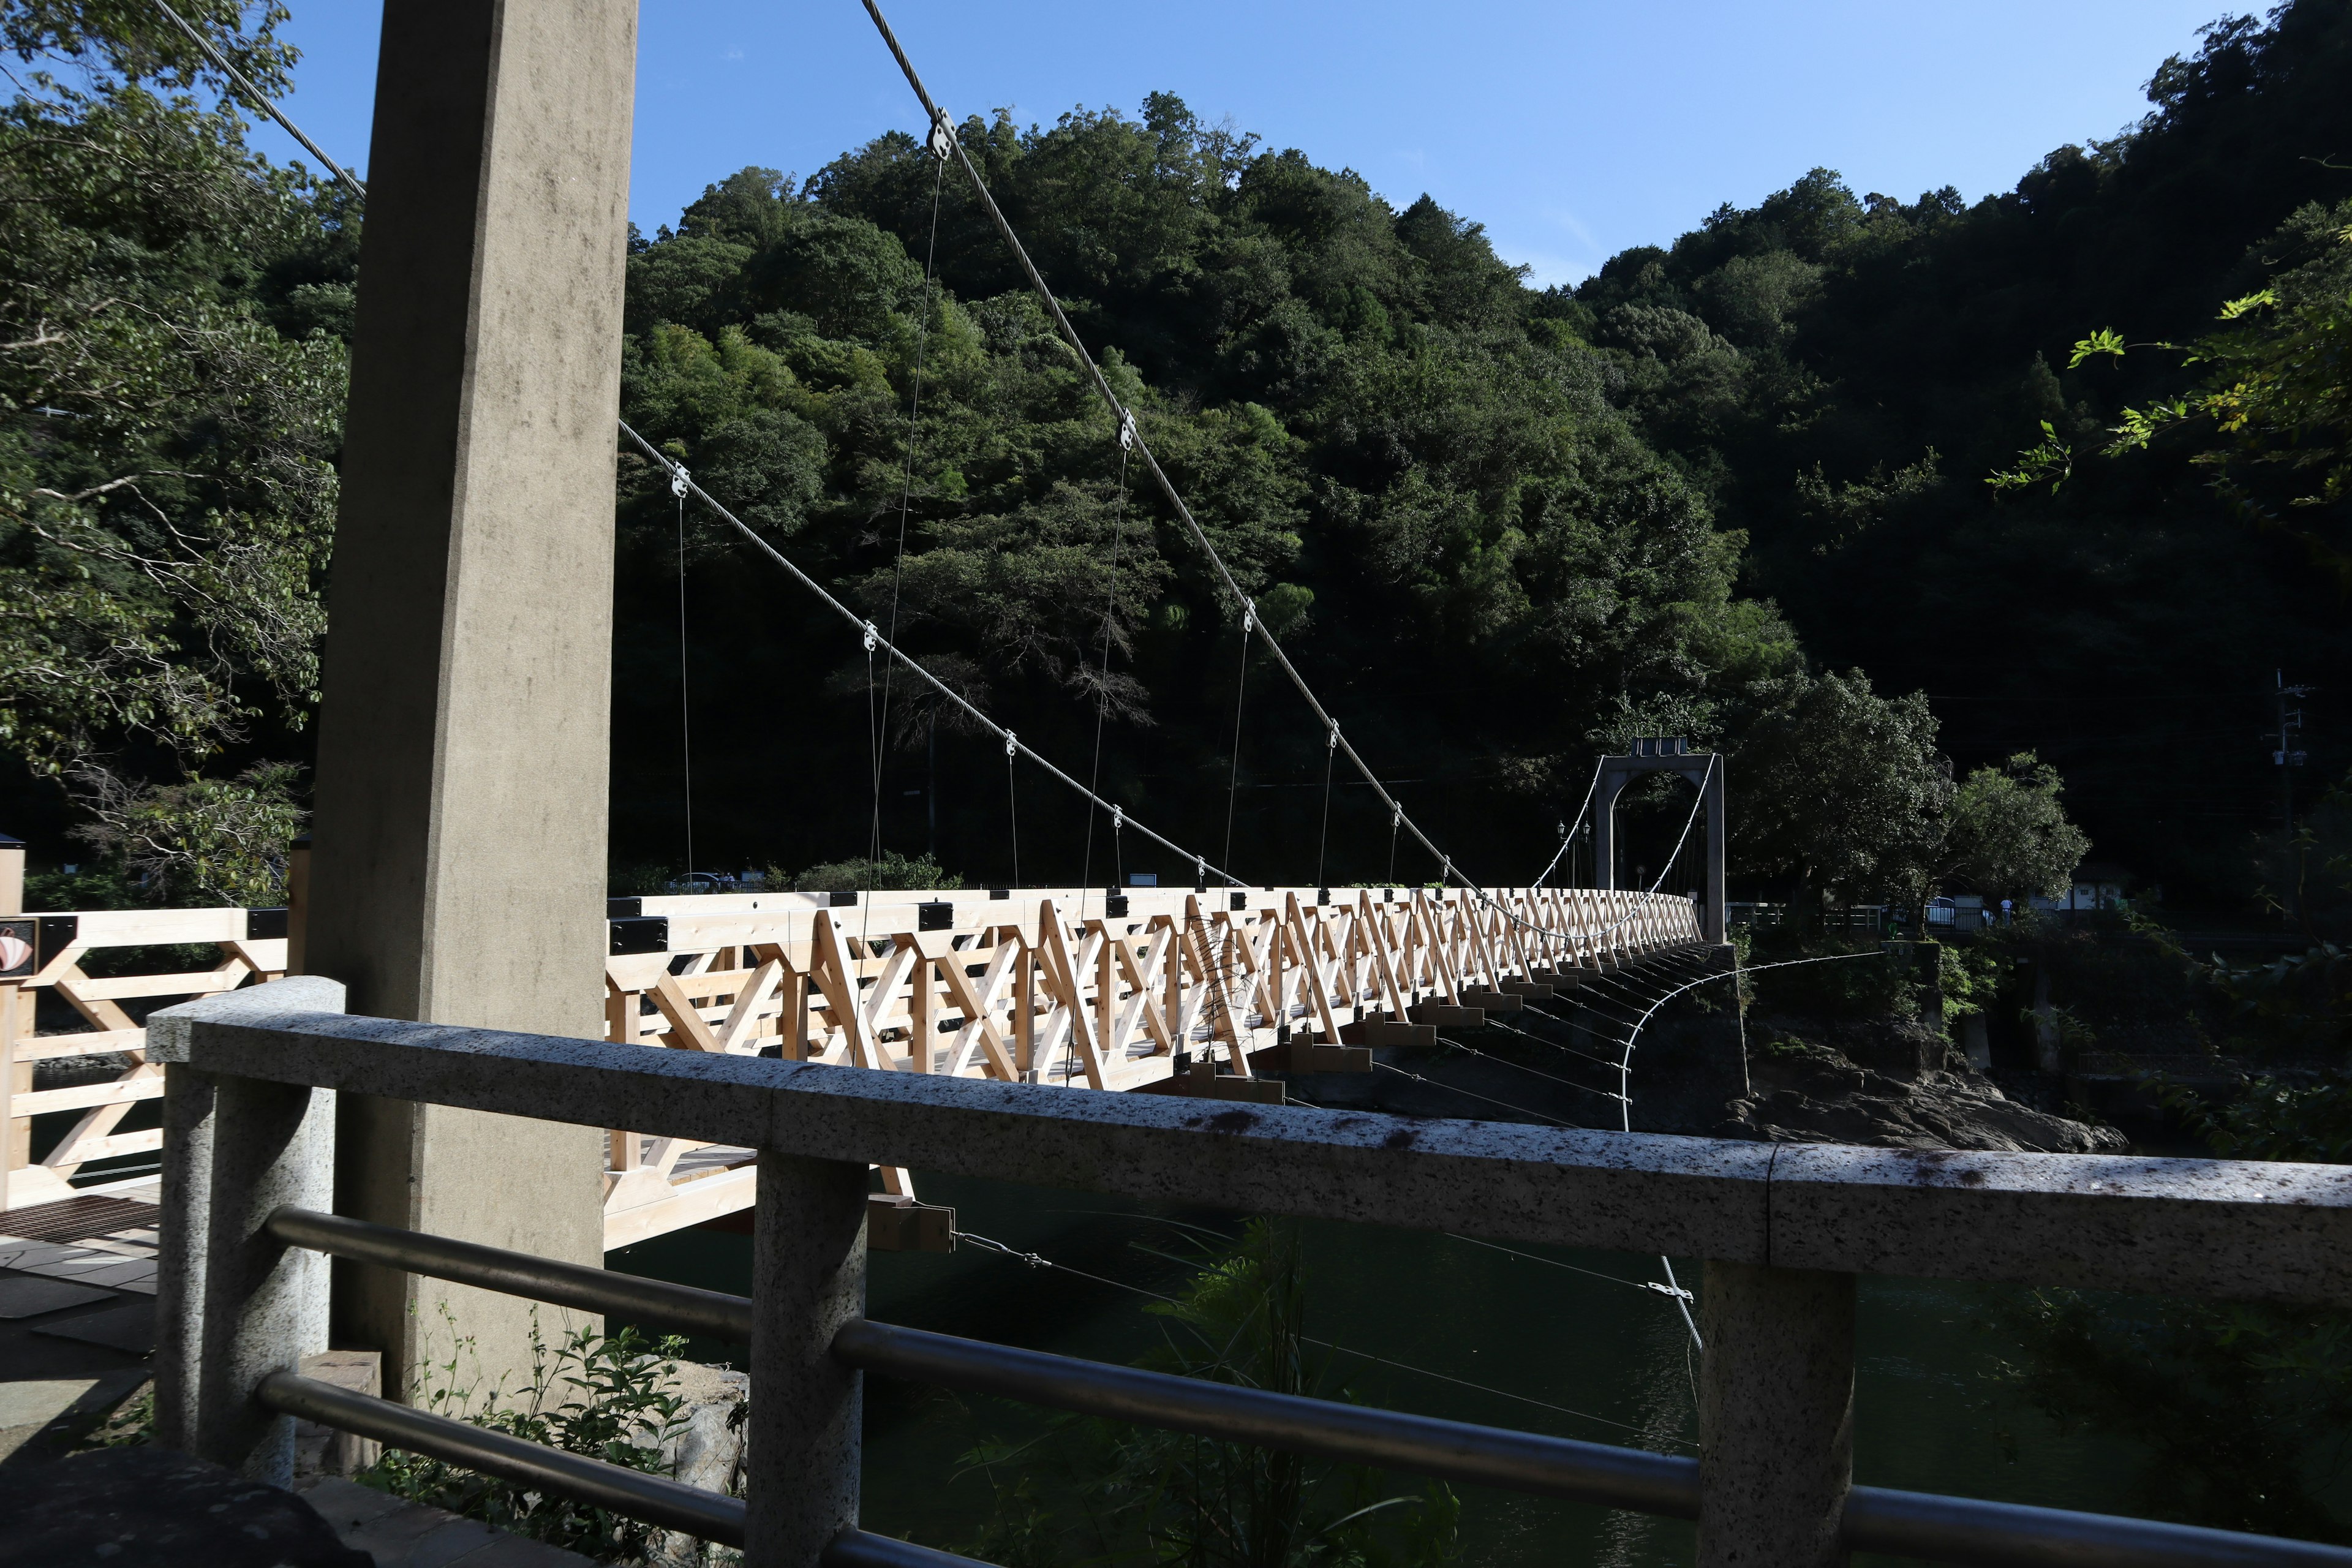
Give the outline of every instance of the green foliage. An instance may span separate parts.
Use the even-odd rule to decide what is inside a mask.
[[[2027,1355],[2005,1373],[2010,1383],[2065,1428],[2092,1428],[2129,1438],[2145,1456],[2133,1482],[2135,1510],[2201,1524],[2330,1542],[2352,1542],[2352,1521],[2342,1507],[2347,1458],[2352,1457],[2352,1312],[2175,1300],[2120,1301],[2064,1291],[2039,1291],[2000,1325],[2021,1335]],[[2352,1079],[2340,1067],[2352,1020],[2352,985],[2333,942],[2251,971],[2191,959],[2145,920],[2138,929],[2159,939],[2155,950],[2231,1002],[2242,1047],[2323,1061],[2319,1069],[2252,1076],[2218,1102],[2158,1079],[2162,1098],[2221,1159],[2352,1163]]]
[[[1997,1326],[2025,1340],[2031,1360],[2007,1369],[2008,1381],[2067,1432],[2093,1428],[2129,1437],[2145,1455],[2130,1489],[2131,1512],[2213,1527],[2336,1542],[2352,1542],[2352,1525],[2330,1503],[2341,1482],[2352,1425],[2352,1318],[2259,1306],[2165,1301],[2140,1305],[2050,1289],[2001,1316]]]
[[[2335,691],[2352,679],[2337,573],[2312,570],[2314,539],[2347,548],[2343,502],[2326,500],[2344,451],[2342,371],[2344,154],[2352,144],[2352,4],[2291,0],[2259,18],[2227,19],[2152,74],[2149,115],[2110,141],[2054,150],[2008,189],[1969,203],[1949,188],[1907,195],[1857,192],[1819,169],[1748,207],[1726,206],[1672,243],[1628,248],[1546,311],[1608,362],[1607,398],[1746,543],[1741,588],[1772,602],[1822,668],[1865,668],[1880,692],[1933,692],[1942,745],[1967,773],[2029,747],[2061,773],[2099,852],[2196,905],[2235,906],[2252,890],[2240,831],[2274,825],[2274,800],[2214,725],[2258,731],[2273,671]],[[2211,336],[2211,360],[2138,349],[2069,361],[2068,346],[2100,321],[2189,345]],[[2129,410],[2185,402],[2190,421],[2161,429],[2136,461],[2098,460]],[[1721,704],[1720,735],[1738,741],[1747,717],[1738,700]],[[1957,478],[1999,468],[2020,481],[2000,493]],[[2277,299],[2216,323],[2225,301],[2262,298]],[[2335,742],[2315,726],[2312,743],[2336,769]],[[1735,803],[1751,773],[1734,766]]]
[[[995,1489],[996,1515],[971,1551],[986,1561],[1023,1568],[1076,1563],[1181,1564],[1195,1568],[1439,1568],[1455,1562],[1460,1503],[1443,1484],[1390,1494],[1376,1471],[1319,1463],[1265,1448],[1094,1422],[1060,1421],[1044,1437],[1019,1447],[991,1439],[966,1457]],[[1237,1243],[1202,1257],[1202,1267],[1173,1300],[1148,1308],[1166,1330],[1161,1345],[1140,1363],[1158,1371],[1296,1395],[1345,1399],[1305,1331],[1306,1280],[1295,1226],[1254,1219]],[[1055,1458],[1064,1463],[1077,1506],[1060,1505],[1040,1483]]]
[[[2109,458],[2147,451],[2158,439],[2179,435],[2197,445],[2191,458],[2232,514],[2286,532],[2352,588],[2352,535],[2346,531],[2346,507],[2352,499],[2352,201],[2327,211],[2314,205],[2289,220],[2276,240],[2287,247],[2319,251],[2271,286],[2224,302],[2216,318],[2224,328],[2184,345],[2161,342],[2145,346],[2175,352],[2184,365],[2202,368],[2201,384],[2183,395],[2122,409],[2103,451]],[[2071,457],[2044,421],[2045,442],[1989,481],[2000,490],[2048,479],[2054,489],[2072,470]],[[2131,348],[2114,329],[2102,329],[2074,344],[2070,370],[2097,356],[2122,361]]]
[[[2064,1290],[2038,1291],[2002,1325],[2021,1336],[2028,1359],[2005,1370],[2006,1379],[2066,1430],[2094,1428],[2130,1436],[2147,1454],[2133,1483],[2134,1511],[2210,1526],[2338,1542],[2352,1542],[2352,1525],[2338,1503],[2352,1437],[2352,1313],[2173,1300],[2126,1304]],[[2221,1158],[2345,1163],[2352,1159],[2352,1079],[2332,1071],[2313,1083],[2252,1079],[2230,1101],[2212,1106],[2175,1088],[2166,1096]]]
[[[1875,1019],[1915,1016],[1920,1006],[1912,964],[1882,949],[1875,936],[1810,930],[1793,923],[1775,928],[1751,929],[1746,985],[1751,1000],[1749,1013],[1811,1019]],[[1767,967],[1790,961],[1818,958],[1837,960]]]
[[[928,856],[909,857],[887,848],[878,859],[858,858],[829,862],[811,867],[794,875],[770,868],[769,884],[803,891],[940,889],[959,889],[962,880],[943,869]]]
[[[265,763],[228,781],[198,777],[163,785],[131,783],[90,766],[79,774],[92,819],[78,835],[123,867],[148,901],[164,904],[270,906],[285,902],[285,872],[291,847],[306,816],[295,795],[299,771],[290,764]]]
[[[1483,797],[1528,793],[1517,813],[1471,821],[1499,843],[1555,813],[1535,782],[1576,770],[1595,729],[1621,709],[1727,710],[1802,662],[1785,621],[1736,592],[1741,540],[1716,530],[1702,491],[1643,443],[1608,395],[1614,369],[1574,301],[1530,292],[1478,227],[1425,198],[1391,206],[1357,177],[1201,123],[1177,98],[1155,93],[1139,117],[1081,110],[1042,128],[969,120],[959,133],[1210,539],[1319,690],[1380,671],[1383,694],[1346,719],[1357,743],[1391,757],[1433,748],[1525,759]],[[1049,750],[1091,750],[1093,714],[1108,711],[1105,792],[1158,821],[1197,807],[1188,772],[1149,764],[1141,751],[1223,760],[1234,732],[1223,681],[1239,611],[1141,472],[1122,472],[1110,423],[969,194],[902,134],[850,152],[805,183],[751,168],[720,182],[631,258],[624,412],[755,526],[793,536],[794,559],[841,588],[958,689]],[[865,664],[782,585],[729,595],[781,654],[836,659],[813,746],[847,764],[866,696]],[[652,468],[624,459],[625,561],[667,564],[676,510]],[[1759,321],[1799,308],[1804,279],[1767,267],[1740,299]],[[1314,738],[1284,733],[1254,754],[1268,773],[1320,767]],[[1236,860],[1293,853],[1305,839],[1244,816]],[[893,696],[885,752],[929,740],[921,703]],[[622,638],[652,641],[658,621],[624,598]],[[720,536],[705,530],[688,552],[716,562]],[[938,190],[936,283],[923,286]]]
[[[1937,944],[1937,982],[1942,999],[1942,1016],[1947,1025],[1987,1010],[1996,997],[2007,963],[2005,955],[1981,940],[1965,946],[1947,942]]]
[[[1861,670],[1797,683],[1790,700],[1759,717],[1740,752],[1734,838],[1748,864],[1764,874],[1793,882],[1800,920],[1810,918],[1832,889],[1847,901],[1916,901],[1930,875],[1953,785],[1934,745],[1937,725],[1921,694],[1891,700],[1878,697]]]
[[[2089,847],[2088,839],[2066,816],[2061,803],[2063,782],[2057,772],[2030,752],[2011,755],[2003,768],[1976,768],[1961,781],[1953,794],[1942,852],[1942,869],[1960,886],[1991,899],[2009,897],[2021,902],[2032,895],[2054,896],[2063,891]]]
[[[243,746],[258,725],[299,731],[316,699],[323,576],[334,518],[355,219],[342,199],[251,153],[232,109],[201,110],[188,89],[226,86],[184,36],[149,5],[24,0],[7,6],[0,41],[30,66],[0,114],[0,749],[66,785],[96,817],[89,837],[123,862],[149,897],[268,902],[296,818],[290,766],[264,763],[223,779],[198,772],[205,759]],[[267,90],[283,89],[294,55],[271,36],[285,9],[199,0],[184,13]]]
[[[675,1337],[649,1343],[632,1326],[608,1336],[580,1328],[551,1349],[533,1321],[530,1386],[510,1396],[502,1386],[486,1390],[464,1379],[473,1341],[457,1335],[445,1303],[442,1314],[453,1335],[448,1357],[430,1366],[413,1402],[426,1410],[557,1449],[651,1474],[664,1474],[663,1447],[684,1433],[684,1401],[664,1386],[684,1342]],[[657,1528],[573,1500],[389,1447],[379,1463],[358,1478],[367,1485],[604,1561],[635,1561],[658,1532]]]

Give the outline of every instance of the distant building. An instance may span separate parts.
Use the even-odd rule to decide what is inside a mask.
[[[2032,900],[2033,909],[2053,911],[2087,912],[2116,910],[2124,905],[2131,874],[2122,867],[2107,863],[2087,862],[2077,868],[2067,891],[2055,897],[2036,896]]]

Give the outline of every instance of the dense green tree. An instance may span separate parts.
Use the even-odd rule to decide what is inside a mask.
[[[1532,293],[1477,226],[1423,197],[1398,210],[1355,176],[1207,126],[1163,93],[1139,117],[1077,111],[1029,132],[971,119],[959,132],[1216,548],[1374,764],[1412,780],[1454,851],[1493,880],[1533,874],[1542,831],[1598,740],[1642,715],[1744,723],[1803,662],[1783,621],[1737,593],[1742,540],[1716,527],[1703,487],[1656,454],[1610,397],[1613,363],[1580,333],[1575,302]],[[1108,416],[964,190],[907,136],[887,134],[802,183],[753,168],[720,182],[632,257],[625,412],[754,526],[772,534],[976,701],[1066,760],[1085,760],[1107,718],[1103,779],[1114,797],[1205,846],[1220,838],[1233,744],[1236,606],[1138,470],[1123,468]],[[868,670],[842,627],[773,589],[719,578],[723,538],[688,518],[689,600],[727,605],[688,665],[820,666],[800,741],[923,746],[922,781],[950,780],[949,828],[986,844],[973,875],[1005,876],[1003,784],[896,674]],[[1250,782],[1307,786],[1239,812],[1237,861],[1265,878],[1305,879],[1325,750],[1286,692],[1257,683],[1240,717]],[[792,844],[744,812],[726,831],[767,859],[822,858],[874,810],[871,789],[844,788]],[[675,510],[649,465],[629,471],[625,548],[651,573],[677,554]],[[1360,790],[1336,799],[1337,875],[1386,875],[1387,822],[1362,811]],[[624,764],[619,798],[649,834],[678,804],[665,795],[681,772],[652,752]],[[1063,877],[1087,865],[1083,818],[1055,809],[1030,819]],[[624,605],[624,639],[657,658],[659,600]],[[885,837],[904,835],[908,764],[885,764]],[[653,679],[622,700],[651,731],[676,689]],[[1797,283],[1759,272],[1755,309],[1769,311]],[[736,778],[762,779],[778,759],[741,754]],[[746,807],[766,788],[732,785]]]
[[[2010,758],[2003,767],[1973,769],[1954,789],[1937,868],[1958,886],[1990,898],[2011,898],[2021,903],[2033,896],[2054,897],[2062,894],[2090,846],[2087,837],[2066,816],[2062,804],[2063,782],[2056,770],[2025,752]]]
[[[1954,791],[1948,764],[1935,748],[1937,725],[1923,697],[1881,698],[1860,670],[1802,682],[1790,700],[1760,715],[1738,752],[1733,840],[1744,863],[1779,882],[1800,910],[1811,910],[1832,893],[1845,901],[1916,903],[1927,889]]]
[[[226,86],[193,46],[149,6],[16,1],[1,13],[0,39],[28,68],[0,115],[0,743],[33,770],[68,782],[106,843],[221,843],[290,822],[288,771],[266,769],[236,784],[205,777],[207,762],[300,724],[315,696],[323,574],[336,496],[352,222],[343,203],[248,152],[231,108],[204,109],[194,94]],[[271,35],[285,10],[266,5],[243,32],[243,6],[213,0],[188,7],[193,21],[266,88],[282,88],[294,56]],[[190,896],[267,893],[253,870],[282,855],[282,842],[225,869],[213,851],[190,851],[205,869],[169,880]]]
[[[1980,484],[2047,420],[2056,447],[2088,451],[2138,409],[2158,422],[2263,366],[2234,356],[2299,345],[2247,383],[2256,400],[2304,392],[2341,397],[2340,350],[2324,346],[2345,292],[2326,266],[2332,211],[2352,193],[2342,149],[2352,146],[2352,4],[2293,0],[2264,17],[2216,22],[2196,51],[2161,63],[2149,83],[2150,113],[2111,141],[2055,150],[2008,191],[1969,204],[1948,188],[1907,200],[1856,192],[1818,169],[1750,208],[1726,206],[1672,244],[1624,250],[1552,309],[1611,359],[1610,396],[1748,544],[1741,586],[1773,597],[1823,665],[1866,667],[1884,689],[1933,693],[1945,741],[1965,769],[2032,749],[2060,771],[2102,852],[2189,900],[2251,899],[2247,830],[2277,831],[2277,787],[2260,733],[2275,670],[2333,691],[2352,683],[2338,580],[2311,569],[2307,532],[2341,540],[2341,505],[2289,507],[2292,476],[2323,488],[2342,439],[2261,412],[2221,439],[2209,420],[2161,432],[2141,461],[2078,467],[2066,490],[1994,493]],[[2069,346],[2103,323],[2137,341],[2209,339],[2214,360],[2138,353],[2069,364]],[[2308,742],[2331,772],[2352,759],[2323,706]],[[2277,300],[2210,334],[2217,310],[2268,288]]]

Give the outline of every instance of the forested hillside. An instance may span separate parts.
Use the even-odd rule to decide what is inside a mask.
[[[2074,341],[2110,326],[2133,343],[2195,337],[2225,300],[2290,271],[2310,299],[2339,297],[2341,205],[2352,190],[2352,1],[2300,0],[2155,70],[2148,119],[2109,142],[2056,151],[2001,196],[1857,195],[1826,170],[1662,247],[1627,250],[1577,289],[1537,290],[1495,254],[1474,216],[1385,197],[1351,173],[1206,122],[1172,94],[1039,126],[968,120],[962,141],[1224,554],[1357,745],[1474,877],[1519,881],[1543,867],[1601,748],[1674,732],[1732,753],[1735,873],[1746,892],[1916,896],[1936,883],[2022,893],[2073,862],[2052,781],[2103,858],[2192,903],[2246,905],[2279,800],[2264,731],[2273,669],[2315,687],[2304,800],[2352,759],[2326,716],[2350,689],[2339,586],[2298,538],[2218,499],[2189,432],[2127,459],[2091,456],[2123,407],[2188,388],[2204,371],[2162,353],[2069,363]],[[7,437],[0,450],[0,740],[14,756],[2,826],[54,843],[76,822],[152,897],[261,896],[300,804],[360,213],[249,153],[236,117],[176,95],[208,79],[174,37],[87,6],[9,4],[7,46],[35,67],[0,130]],[[909,137],[890,134],[803,177],[747,167],[631,250],[623,412],[754,527],[1066,768],[1091,773],[1133,814],[1265,880],[1433,876],[1358,784],[1326,788],[1326,741],[1274,669],[1243,663],[1239,618],[1153,492],[1122,469],[1112,427],[968,193]],[[705,868],[843,860],[881,842],[982,881],[1022,880],[1188,868],[1097,836],[1066,794],[866,663],[853,634],[633,456],[624,456],[614,856],[640,878],[685,864],[677,558],[683,553],[697,857]],[[293,61],[226,2],[196,18],[268,85]],[[2061,485],[1993,489],[2044,424],[2080,460]],[[1628,860],[1655,869],[1682,809],[1643,805]]]
[[[2304,805],[2352,760],[2344,585],[2284,532],[2251,530],[2213,501],[2185,434],[2135,462],[2086,465],[2056,498],[2034,489],[2000,502],[1984,482],[2049,422],[2078,447],[2095,447],[2121,407],[2177,392],[2200,372],[2160,354],[2068,368],[2069,344],[2103,327],[2137,342],[2200,336],[2224,301],[2323,256],[2352,193],[2352,19],[2344,5],[2305,3],[2210,27],[2202,52],[2156,71],[2147,119],[2111,142],[2054,151],[2006,195],[1964,207],[1948,190],[1907,202],[1853,192],[1821,170],[1750,210],[1724,209],[1670,247],[1625,251],[1576,291],[1579,326],[1625,370],[1618,401],[1751,544],[1743,586],[1775,598],[1822,661],[1862,664],[1885,687],[1929,691],[1948,749],[1970,763],[2031,745],[2061,767],[2099,852],[2187,895],[2231,897],[2250,877],[2249,834],[2277,829],[2279,788],[2271,761],[2274,670],[2316,687]],[[2352,276],[2337,260],[2326,290],[2340,306]]]
[[[2154,75],[2150,116],[2112,142],[2058,150],[2000,197],[1858,195],[1821,169],[1748,211],[1726,207],[1669,247],[1628,250],[1575,290],[1530,290],[1469,220],[1204,124],[1171,95],[1032,130],[969,120],[961,134],[1088,341],[1106,349],[1189,495],[1357,741],[1480,875],[1506,880],[1539,868],[1600,745],[1658,731],[1733,749],[1740,864],[1759,891],[1809,873],[1864,894],[1935,865],[1951,787],[1921,763],[1938,745],[1964,772],[2033,750],[2060,768],[2100,854],[2195,900],[2241,900],[2258,876],[2252,834],[2278,824],[2265,728],[2273,670],[2327,688],[2347,671],[2339,592],[2295,547],[2225,514],[2179,448],[2085,470],[2062,493],[1997,496],[1985,481],[2050,421],[2092,443],[2123,402],[2184,382],[2175,361],[2068,370],[2067,346],[2095,327],[2185,339],[2275,266],[2304,261],[2325,230],[2298,209],[2352,193],[2347,7],[2305,0],[2263,23],[2229,21]],[[887,136],[800,182],[752,169],[717,184],[633,262],[628,406],[778,538],[828,570],[1024,732],[1087,760],[1106,604],[1114,604],[1106,775],[1130,808],[1218,848],[1231,763],[1238,627],[1154,496],[1138,490],[1120,519],[1112,434],[975,205],[908,137]],[[758,722],[724,842],[767,846],[786,779],[824,777],[838,806],[828,835],[855,841],[872,800],[854,759],[867,730],[863,660],[707,528],[698,533],[696,668],[797,669],[781,723]],[[1261,670],[1244,710],[1237,862],[1285,879],[1317,873],[1324,745]],[[941,732],[940,852],[972,875],[1003,878],[1003,770],[990,752]],[[646,678],[625,701],[649,742],[626,775],[632,840],[656,847],[677,813],[671,691]],[[924,842],[925,717],[900,694],[884,800],[887,844]],[[1386,876],[1387,833],[1363,791],[1335,792],[1330,878]],[[639,582],[662,570],[676,519],[660,494],[633,503]],[[648,677],[671,630],[650,594],[628,606]],[[2352,754],[2321,724],[2306,797]],[[929,353],[923,407],[906,464],[915,360]],[[733,687],[699,721],[763,704]]]

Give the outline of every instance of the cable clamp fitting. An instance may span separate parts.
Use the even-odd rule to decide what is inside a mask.
[[[673,496],[682,500],[688,494],[690,485],[689,470],[682,465],[673,465],[669,487]]]
[[[1122,833],[1124,825],[1123,805],[1114,805],[1112,816],[1112,829],[1115,835]]]
[[[928,140],[928,150],[933,157],[943,163],[951,156],[955,144],[954,136],[949,115],[943,107],[935,107],[933,119]]]
[[[1642,1281],[1643,1288],[1661,1294],[1685,1301],[1692,1301],[1696,1299],[1691,1291],[1657,1281]]]
[[[1004,733],[1005,740],[1004,752],[1009,762],[1016,756],[1018,745],[1016,734],[1008,729]]]
[[[1118,435],[1118,441],[1122,451],[1132,451],[1138,438],[1137,426],[1132,410],[1121,408]]]
[[[1244,615],[1242,624],[1242,633],[1246,637],[1256,626],[1254,600],[1244,600]]]
[[[1340,733],[1339,727],[1334,720],[1330,725],[1327,743],[1328,749],[1336,751],[1340,742]]]
[[[877,647],[880,640],[878,630],[872,622],[865,623],[863,637],[863,647],[865,652],[871,654]]]
[[[1404,814],[1400,804],[1393,806],[1391,826],[1393,831],[1401,827]]]

